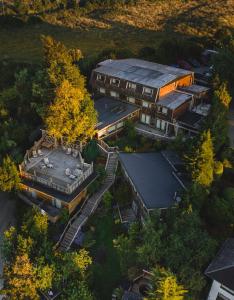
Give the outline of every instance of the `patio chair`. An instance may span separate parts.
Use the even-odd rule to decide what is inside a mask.
[[[43,153],[39,148],[37,152],[39,156],[43,156]]]
[[[68,177],[69,176],[71,175],[71,171],[68,167],[65,171],[65,173]]]
[[[76,177],[76,175],[75,177],[72,173],[69,177],[69,178],[74,180]]]
[[[50,163],[48,157],[46,157],[43,159],[45,164],[48,165]]]
[[[51,163],[50,163],[46,166],[49,168],[53,168],[53,164]]]
[[[38,157],[37,152],[38,151],[34,150],[32,151],[33,157],[33,158],[37,158]]]
[[[72,150],[71,148],[68,148],[66,154],[69,155],[71,154]]]

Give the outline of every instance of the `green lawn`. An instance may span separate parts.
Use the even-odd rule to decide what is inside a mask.
[[[155,46],[161,41],[162,37],[159,33],[151,31],[140,30],[136,28],[127,26],[113,26],[109,29],[103,28],[72,29],[61,26],[56,26],[45,23],[34,25],[24,25],[23,27],[19,28],[6,29],[0,28],[0,58],[8,58],[14,61],[33,63],[41,62],[42,54],[42,47],[40,39],[40,35],[50,35],[66,44],[69,48],[76,47],[82,50],[85,55],[90,55],[101,52],[103,49],[110,48],[124,48],[132,50],[136,54],[140,48],[147,46]]]
[[[94,224],[95,230],[93,233],[93,237],[96,241],[95,244],[91,250],[94,262],[93,269],[93,289],[96,295],[98,300],[110,300],[114,288],[118,286],[121,279],[121,274],[118,256],[114,247],[113,246],[113,239],[115,238],[114,229],[115,226],[112,214],[110,213],[105,215],[98,215],[94,216],[94,223],[92,220],[92,224]]]

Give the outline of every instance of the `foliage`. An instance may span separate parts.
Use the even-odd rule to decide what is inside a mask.
[[[6,266],[4,270],[4,276],[5,282],[4,284],[6,288],[3,292],[12,299],[14,300],[23,299],[21,300],[28,299],[40,299],[37,290],[37,281],[35,271],[31,263],[27,254],[25,254],[21,256],[16,256],[16,259],[14,263],[11,267]]]
[[[113,196],[112,195],[108,190],[103,196],[102,203],[103,201],[104,206],[106,209],[110,209],[112,205]]]
[[[152,280],[151,278],[153,288],[149,293],[149,297],[148,295],[147,300],[181,300],[185,299],[185,295],[187,292],[182,285],[178,284],[177,280],[175,275],[169,271],[158,267],[153,270]]]
[[[231,98],[228,91],[227,84],[224,82],[220,83],[220,78],[215,78],[216,82],[214,86],[215,90],[212,99],[211,111],[208,117],[206,127],[210,129],[212,136],[214,144],[214,148],[216,153],[220,152],[220,151],[225,144],[227,144],[228,129],[227,116],[229,106],[231,99]]]
[[[97,142],[95,140],[91,140],[85,147],[83,153],[85,161],[87,161],[89,163],[93,161],[97,161],[96,160],[99,154],[99,149],[97,145]]]
[[[16,166],[12,159],[8,156],[6,156],[3,160],[2,166],[0,168],[0,190],[5,191],[11,191],[18,188],[19,187],[20,179],[18,171]]]
[[[193,149],[192,154],[188,157],[187,157],[189,164],[193,181],[195,183],[205,187],[209,187],[211,184],[213,180],[214,160],[213,145],[211,137],[210,130],[203,132],[200,137],[200,139],[198,143],[197,148]]]
[[[59,139],[63,137],[67,140],[68,143],[73,143],[79,139],[81,141],[85,141],[93,136],[95,132],[95,127],[97,123],[97,114],[94,108],[94,104],[89,95],[85,87],[85,79],[80,73],[78,67],[74,64],[73,59],[78,59],[77,50],[70,51],[61,43],[54,40],[50,37],[43,36],[42,38],[44,49],[45,64],[49,81],[51,85],[51,88],[54,92],[54,96],[52,93],[52,102],[44,118],[49,134]],[[74,57],[74,52],[76,53],[75,58]]]

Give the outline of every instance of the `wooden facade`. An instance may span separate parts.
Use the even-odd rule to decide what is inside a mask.
[[[157,87],[151,86],[149,81],[149,85],[139,82],[121,78],[121,74],[118,78],[118,72],[113,75],[100,71],[99,65],[92,73],[90,81],[93,91],[95,95],[113,97],[120,100],[135,104],[140,107],[139,121],[152,127],[167,133],[174,130],[174,125],[179,117],[180,117],[193,107],[195,104],[199,103],[198,99],[204,98],[207,94],[206,92],[196,94],[180,90],[194,84],[194,76],[193,72],[178,72],[178,76],[174,74],[174,79],[169,75],[167,80],[167,75],[165,75],[164,81],[160,81]],[[165,96],[169,95],[174,92],[179,92],[186,95],[190,95],[190,98],[174,107],[172,106],[164,106],[163,100]],[[165,74],[170,67],[165,66]],[[108,63],[103,65],[108,69]],[[144,92],[147,90],[148,93]]]

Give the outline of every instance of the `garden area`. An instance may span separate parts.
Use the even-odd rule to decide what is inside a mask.
[[[102,208],[97,211],[97,212],[90,220],[88,224],[86,225],[85,242],[88,246],[88,248],[93,259],[91,283],[92,289],[98,300],[107,300],[111,299],[112,292],[119,284],[121,280],[122,276],[121,272],[120,267],[119,257],[113,244],[113,240],[123,231],[121,224],[115,222],[113,218],[112,210],[106,210]]]

